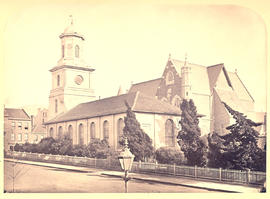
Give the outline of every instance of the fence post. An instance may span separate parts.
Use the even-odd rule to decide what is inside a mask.
[[[246,181],[249,185],[250,181],[250,169],[247,169],[246,174]]]
[[[156,160],[155,165],[155,174],[156,172],[158,163],[157,162]]]
[[[173,167],[173,174],[176,175],[176,164],[174,162]]]
[[[219,181],[222,181],[222,168],[219,168]]]
[[[197,165],[195,165],[194,169],[194,173],[196,179],[197,177]]]
[[[139,161],[139,169],[141,169],[142,164],[140,159]]]
[[[96,156],[94,159],[95,169],[97,165],[96,166],[97,159],[96,161]]]

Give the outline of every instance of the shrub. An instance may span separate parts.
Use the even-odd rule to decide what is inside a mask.
[[[179,149],[172,148],[168,147],[162,147],[158,149],[157,149],[155,153],[156,159],[158,163],[165,164],[172,164],[181,165],[186,163],[186,161],[183,152]]]
[[[112,154],[112,152],[109,145],[107,140],[103,139],[104,140],[94,139],[88,144],[85,150],[85,156],[93,158],[95,157],[98,158],[106,158]]]

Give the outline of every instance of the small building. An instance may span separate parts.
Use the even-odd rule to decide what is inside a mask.
[[[47,134],[46,132],[46,128],[44,124],[47,120],[47,114],[48,110],[44,108],[38,108],[37,110],[37,114],[34,116],[32,116],[32,131],[30,141],[32,143],[36,143],[40,142],[43,138],[45,138]]]
[[[31,135],[31,119],[27,113],[23,109],[9,108],[5,108],[4,111],[4,149],[7,150],[13,149],[13,147],[16,143],[21,144],[26,143],[24,142],[29,142]]]

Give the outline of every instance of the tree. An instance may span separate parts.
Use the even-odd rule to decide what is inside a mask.
[[[137,120],[135,114],[131,109],[131,108],[127,102],[125,102],[125,103],[127,107],[126,116],[124,119],[124,123],[125,125],[123,129],[123,135],[119,142],[123,147],[124,143],[124,137],[127,137],[131,153],[133,153],[135,157],[134,160],[137,161],[142,160],[140,161],[145,161],[145,158],[150,158],[154,153],[154,149],[152,145],[152,141],[150,137],[141,129],[140,124]]]
[[[225,168],[232,169],[237,169],[241,170],[245,169],[260,170],[265,170],[265,156],[263,151],[257,146],[258,132],[253,128],[260,125],[263,123],[257,123],[247,118],[244,114],[234,110],[229,106],[226,103],[222,102],[227,110],[232,115],[235,120],[235,123],[225,128],[231,132],[222,136],[217,135],[217,134],[209,136],[209,146],[211,145],[209,153],[216,154],[216,157],[209,155],[210,161],[214,167],[214,162],[220,162],[218,166]],[[219,142],[215,142],[215,136],[218,140],[219,138]]]
[[[182,152],[178,149],[173,148],[169,147],[162,147],[158,149],[155,152],[156,159],[158,163],[165,164],[170,164],[183,165],[185,162],[185,158]]]
[[[199,121],[196,108],[192,99],[191,98],[188,102],[185,98],[180,106],[181,112],[182,110],[180,123],[181,125],[181,129],[178,133],[177,140],[178,138],[178,143],[185,156],[187,159],[187,164],[190,165],[205,166],[207,161],[207,156],[206,158],[207,150],[207,145],[201,137],[201,133],[200,129],[198,125]]]
[[[85,156],[93,158],[106,158],[111,154],[111,150],[108,141],[105,139],[102,140],[98,139],[93,139],[95,140],[91,140],[91,142],[87,145],[85,153]]]
[[[45,137],[47,138],[43,138],[38,144],[37,148],[38,152],[37,150],[38,153],[53,154],[54,153],[52,149],[53,142],[54,143],[57,141],[54,138],[50,137]]]

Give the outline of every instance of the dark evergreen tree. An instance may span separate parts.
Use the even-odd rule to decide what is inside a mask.
[[[260,125],[263,123],[257,123],[247,118],[244,114],[234,110],[229,106],[223,102],[224,105],[228,111],[233,117],[235,119],[235,123],[225,128],[231,132],[222,136],[214,135],[219,138],[219,142],[215,142],[213,136],[209,136],[209,144],[210,148],[209,153],[210,162],[212,162],[211,166],[215,166],[213,162],[216,162],[216,167],[219,167],[231,169],[237,169],[242,170],[248,168],[254,170],[261,170],[261,171],[265,169],[265,156],[263,151],[257,146],[258,132],[253,128]],[[216,157],[210,154],[216,154]]]
[[[187,164],[190,165],[205,166],[207,162],[207,145],[200,136],[201,136],[201,132],[199,126],[198,127],[199,121],[196,108],[192,99],[188,101],[184,99],[180,106],[181,112],[182,110],[180,123],[181,125],[181,129],[178,133],[177,140],[178,138],[178,143],[185,156],[187,159]]]
[[[132,154],[136,157],[133,159],[137,161],[139,160],[144,161],[146,157],[147,158],[148,158],[152,157],[154,153],[154,149],[152,145],[152,141],[150,137],[141,129],[140,124],[137,120],[135,115],[131,108],[128,104],[126,101],[125,103],[127,107],[126,116],[124,119],[124,123],[125,125],[123,129],[123,135],[119,142],[123,147],[124,143],[124,137],[127,137],[128,141],[128,145]]]

